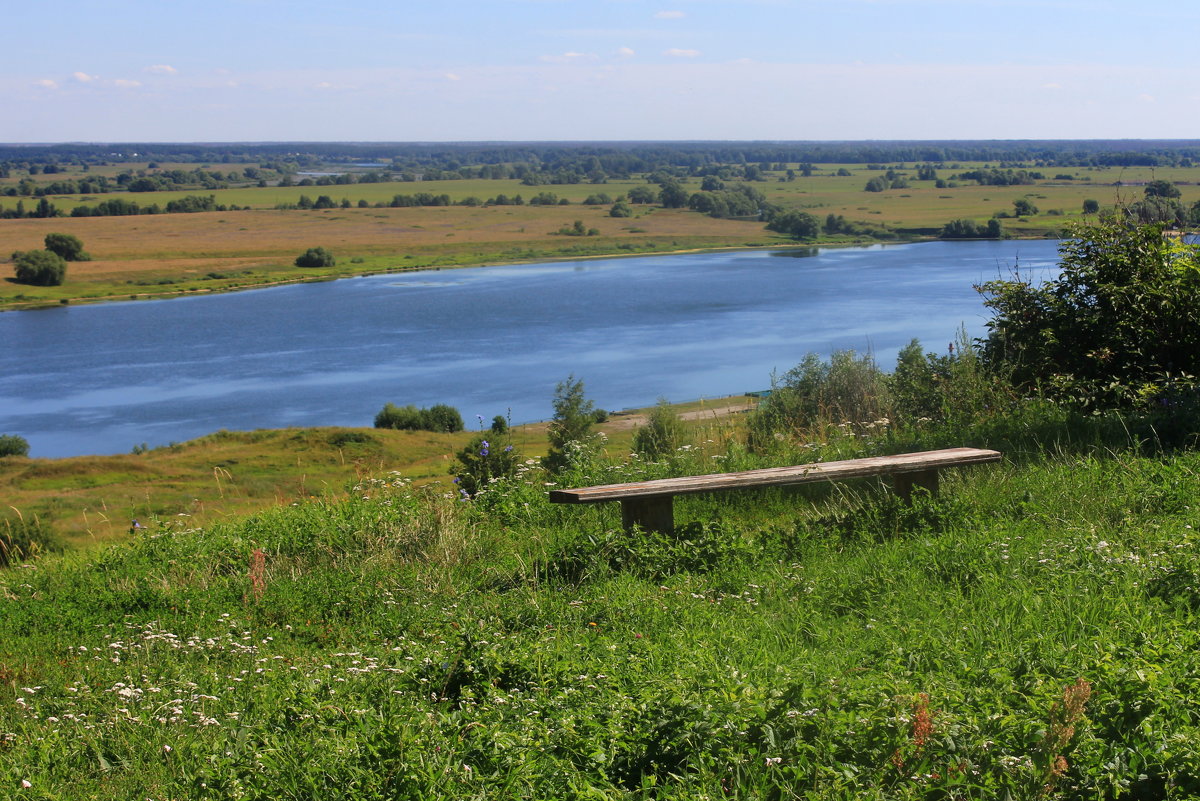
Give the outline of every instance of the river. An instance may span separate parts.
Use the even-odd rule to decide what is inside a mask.
[[[0,314],[0,433],[24,436],[35,457],[129,452],[138,443],[158,446],[224,430],[328,425],[368,426],[385,402],[417,405],[452,404],[472,426],[476,416],[510,415],[514,423],[549,418],[555,384],[571,374],[583,380],[589,397],[604,409],[650,405],[660,396],[679,401],[763,389],[810,351],[825,355],[840,348],[873,353],[885,368],[893,365],[897,350],[916,336],[930,350],[943,351],[963,325],[971,337],[985,334],[986,311],[972,285],[1020,271],[1043,278],[1056,268],[1056,241],[944,242],[847,248],[683,254],[558,262],[373,276],[199,297],[75,306]]]

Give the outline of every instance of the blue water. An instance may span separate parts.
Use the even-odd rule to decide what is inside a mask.
[[[885,367],[914,336],[930,350],[943,351],[963,325],[970,336],[983,336],[986,311],[972,285],[1020,270],[1049,275],[1056,263],[1056,243],[1050,241],[946,242],[859,248],[668,255],[386,275],[200,297],[78,306],[0,314],[0,432],[27,438],[36,457],[128,452],[135,444],[161,445],[225,430],[325,425],[368,426],[384,403],[457,406],[468,421],[510,413],[514,423],[549,418],[555,384],[573,372],[599,407],[614,409],[652,404],[659,396],[680,401],[763,389],[810,351],[825,355],[840,348],[873,353]]]

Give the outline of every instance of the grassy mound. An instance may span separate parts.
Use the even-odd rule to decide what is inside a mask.
[[[941,496],[904,506],[872,483],[680,499],[678,538],[620,533],[616,509],[549,506],[544,497],[548,477],[531,464],[470,501],[392,476],[362,482],[349,500],[311,499],[199,530],[168,524],[98,553],[45,559],[0,571],[0,795],[21,798],[661,798],[1183,798],[1200,792],[1199,548],[1195,453],[1164,457],[1112,453],[1005,464],[947,476]],[[660,462],[581,466],[563,482],[614,480],[737,461],[713,444],[679,451]]]

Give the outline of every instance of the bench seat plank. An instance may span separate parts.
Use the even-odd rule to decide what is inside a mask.
[[[588,504],[630,499],[644,499],[742,488],[783,486],[815,482],[909,473],[926,473],[944,468],[1000,461],[1001,453],[997,451],[971,448],[951,448],[941,450],[784,467],[665,479],[573,489],[558,489],[550,491],[550,501],[557,503]]]

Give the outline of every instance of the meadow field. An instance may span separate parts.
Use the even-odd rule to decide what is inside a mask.
[[[0,793],[13,799],[617,798],[1010,799],[1189,798],[1200,792],[1200,636],[1196,624],[1200,545],[1195,486],[1200,463],[1195,452],[1163,453],[1110,424],[1104,436],[1088,421],[1069,426],[1029,415],[956,442],[1002,446],[1006,463],[947,475],[940,496],[905,505],[873,482],[687,498],[677,503],[677,538],[621,530],[616,509],[549,505],[545,488],[764,465],[715,429],[656,459],[585,458],[553,477],[531,462],[468,502],[443,486],[420,487],[396,472],[363,475],[346,494],[321,494],[199,527],[190,518],[155,519],[133,537],[105,548],[22,562],[0,572]],[[771,457],[786,464],[936,445],[956,432],[876,427],[861,437],[838,434]]]
[[[48,459],[0,458],[0,493],[7,507],[0,514],[0,537],[6,521],[28,520],[64,550],[90,549],[126,539],[131,520],[177,520],[201,527],[281,504],[342,495],[364,477],[391,472],[418,485],[450,487],[455,456],[478,431],[442,432],[331,428],[219,431],[198,439],[125,454]],[[729,429],[741,413],[753,407],[753,400],[741,396],[673,404],[701,439]],[[635,428],[644,424],[649,410],[611,412],[600,429],[608,439],[607,451],[614,455],[630,452]],[[546,453],[546,422],[513,426],[511,440],[524,454],[539,458]]]
[[[646,183],[639,179],[598,184],[523,186],[519,181],[471,179],[322,186],[263,187],[48,197],[63,213],[113,197],[160,205],[189,196],[213,196],[217,204],[240,207],[237,211],[85,218],[12,219],[0,221],[0,253],[37,248],[48,232],[70,233],[82,239],[94,261],[72,263],[66,284],[56,287],[35,287],[8,282],[0,287],[0,309],[54,303],[206,292],[387,271],[573,257],[734,247],[791,246],[794,239],[765,230],[761,221],[716,219],[692,211],[635,204],[632,218],[610,218],[608,205],[581,206],[586,197],[602,192],[614,198]],[[752,184],[773,205],[804,210],[822,219],[832,213],[852,222],[884,225],[901,241],[936,237],[948,221],[967,218],[982,223],[998,213],[1012,213],[1014,201],[1027,200],[1039,208],[1037,215],[1002,220],[1007,236],[1056,237],[1066,222],[1081,219],[1084,200],[1096,200],[1103,209],[1140,198],[1146,181],[1170,180],[1180,188],[1185,205],[1200,200],[1200,167],[1045,168],[1044,174],[1073,177],[1041,180],[1034,185],[982,186],[966,180],[939,190],[932,180],[911,180],[909,188],[864,192],[866,181],[883,173],[857,165],[830,164],[787,182],[777,171]],[[396,194],[446,194],[454,202],[550,192],[571,205],[384,207]],[[318,245],[331,251],[339,261],[333,268],[296,268],[292,262],[301,252]],[[351,207],[317,210],[276,208],[323,195]],[[969,163],[938,169],[942,179],[983,165]],[[595,236],[563,236],[577,220]],[[838,234],[823,238],[831,244],[854,242],[856,237]],[[700,190],[699,178],[682,182],[688,192]],[[0,197],[0,209],[13,206],[15,198]],[[69,171],[46,178],[79,177]]]

